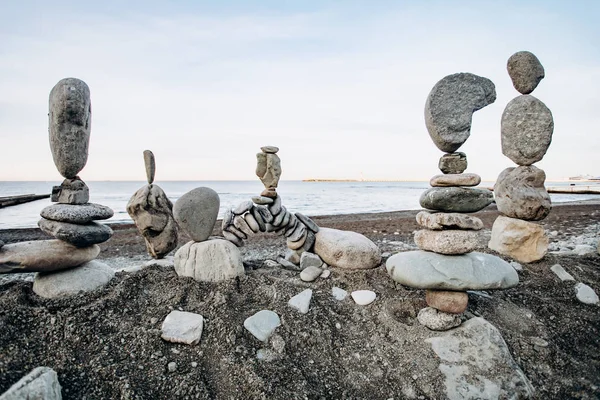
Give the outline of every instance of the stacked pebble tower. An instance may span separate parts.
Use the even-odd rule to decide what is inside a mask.
[[[493,225],[491,239],[488,245],[491,249],[525,263],[536,261],[544,257],[548,248],[548,238],[544,230],[540,225],[529,221],[542,221],[551,211],[551,201],[544,185],[546,177],[544,171],[532,165],[542,159],[549,147],[552,139],[554,125],[552,113],[543,102],[530,95],[545,75],[543,66],[535,55],[526,51],[514,53],[508,60],[507,69],[515,89],[522,94],[509,102],[503,113],[501,123],[501,141],[503,154],[518,165],[504,170],[499,176],[494,187],[495,198],[498,209],[503,215],[497,218]]]

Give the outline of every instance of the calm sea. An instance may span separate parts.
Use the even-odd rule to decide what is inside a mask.
[[[319,182],[281,181],[278,190],[285,206],[291,211],[297,211],[309,215],[324,215],[411,210],[420,208],[418,200],[422,192],[429,187],[428,182]],[[263,187],[260,181],[174,181],[156,182],[166,193],[173,203],[181,196],[194,188],[204,186],[212,188],[221,196],[220,218],[225,209],[237,206],[241,202],[261,192]],[[126,205],[133,193],[145,184],[145,182],[104,181],[86,182],[90,189],[90,201],[111,207],[116,212],[109,222],[132,222],[126,211]],[[36,227],[41,209],[51,204],[50,199],[45,199],[0,209],[0,229]],[[0,197],[25,194],[41,194],[50,193],[53,186],[61,182],[0,182]],[[551,199],[555,203],[590,199],[600,199],[600,195],[575,195],[553,194]],[[492,187],[494,182],[482,182],[481,187]],[[547,186],[556,186],[569,184],[546,182]]]

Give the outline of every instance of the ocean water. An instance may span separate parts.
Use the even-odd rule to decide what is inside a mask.
[[[278,191],[284,204],[290,211],[302,213],[306,215],[327,215],[395,211],[420,209],[419,198],[422,192],[430,187],[428,182],[321,182],[280,181]],[[223,215],[224,211],[260,193],[263,189],[261,182],[257,181],[174,181],[154,182],[162,188],[173,203],[181,196],[190,190],[203,186],[210,187],[219,194],[221,201],[219,217]],[[132,222],[126,211],[126,204],[135,191],[147,183],[140,181],[136,182],[118,181],[91,181],[86,182],[90,190],[90,202],[106,205],[114,210],[115,214],[109,221],[119,223]],[[44,199],[15,206],[0,208],[0,229],[36,227],[41,209],[51,204],[50,199]],[[27,194],[49,194],[53,185],[60,185],[56,182],[0,182],[0,197]],[[600,199],[600,195],[551,194],[554,203],[593,199]],[[546,182],[547,186],[568,185],[568,183]],[[481,187],[492,187],[494,182],[482,182]]]

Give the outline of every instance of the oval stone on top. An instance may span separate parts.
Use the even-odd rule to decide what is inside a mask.
[[[220,205],[220,200],[218,195],[213,189],[206,187],[199,187],[188,192],[179,198],[174,205],[173,210],[173,214],[178,225],[196,242],[201,242],[207,239],[213,231]]]
[[[526,51],[521,51],[514,54],[508,59],[507,66],[508,73],[512,81],[514,88],[522,94],[528,94],[534,91],[538,84],[545,76],[545,72],[543,67],[539,60],[533,53]]]

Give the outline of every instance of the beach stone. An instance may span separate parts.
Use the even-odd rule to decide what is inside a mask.
[[[254,203],[250,200],[249,200],[239,204],[236,208],[232,211],[234,215],[241,215],[249,211],[254,207]]]
[[[272,222],[273,222],[274,218],[273,216],[266,207],[262,206],[257,206],[252,209],[252,212],[255,217],[259,223],[259,225],[261,220],[264,224],[268,224]]]
[[[324,269],[320,276],[320,278],[325,279],[327,279],[331,274],[331,270],[327,269]]]
[[[315,241],[316,243],[316,237],[313,231],[308,230],[306,239],[302,248],[302,250],[306,251],[313,252]]]
[[[274,202],[270,205],[269,204],[268,208],[270,212],[273,216],[276,216],[281,213],[282,209],[282,201],[280,196],[278,196],[274,198]]]
[[[440,187],[467,186],[467,187],[479,185],[481,181],[481,177],[479,175],[472,173],[460,173],[458,174],[451,174],[437,175],[431,178],[430,182],[430,186],[435,187]]]
[[[58,380],[57,373],[52,369],[48,367],[37,367],[9,388],[7,391],[0,395],[0,400],[62,400],[61,386]]]
[[[303,269],[310,267],[316,267],[321,268],[323,264],[323,262],[321,258],[316,254],[308,252],[303,252],[300,258],[300,267]]]
[[[473,113],[478,110],[492,103],[496,100],[495,86],[491,80],[469,73],[457,73],[443,78],[435,85],[429,94],[425,106],[425,120],[427,129],[433,141],[440,150],[449,153],[456,151],[469,138]]]
[[[297,250],[301,249],[304,244],[307,237],[307,232],[308,232],[305,228],[302,235],[298,240],[294,241],[290,238],[287,239],[286,242],[287,247],[292,250]]]
[[[314,251],[326,263],[331,266],[346,269],[368,269],[377,267],[381,261],[381,256],[380,249],[370,240],[359,233],[328,228],[320,228],[315,240]]]
[[[447,212],[470,213],[479,211],[491,204],[494,200],[492,191],[485,189],[454,187],[438,187],[429,189],[422,193],[420,200],[420,204],[423,208]]]
[[[511,261],[509,264],[517,271],[523,271],[523,266],[519,263],[515,261]]]
[[[298,311],[303,314],[307,314],[308,313],[313,292],[312,289],[307,289],[294,296],[288,301],[288,305],[292,308]]]
[[[231,242],[236,246],[239,247],[243,247],[244,244],[242,239],[241,239],[235,235],[227,231],[222,231],[222,233],[225,239]]]
[[[423,308],[416,317],[420,324],[431,330],[440,331],[445,331],[461,325],[461,319],[459,315],[453,313],[449,313],[430,307]]]
[[[273,154],[277,153],[279,150],[279,148],[275,146],[264,146],[260,148],[263,153],[268,153]]]
[[[517,273],[507,262],[496,256],[478,252],[474,252],[462,255],[445,255],[422,251],[408,251],[395,254],[386,261],[386,270],[393,280],[404,285],[420,289],[431,289],[455,291],[499,289],[506,289],[516,286],[519,281]]]
[[[581,303],[594,305],[599,303],[599,297],[591,287],[585,284],[580,282],[575,285],[576,297]]]
[[[428,229],[434,230],[451,229],[474,230],[481,230],[483,227],[483,223],[480,218],[459,213],[431,213],[427,211],[421,211],[416,216],[416,220],[419,225]]]
[[[280,177],[282,172],[280,158],[274,153],[262,153],[257,153],[257,161],[256,174],[262,182],[266,189],[272,189],[277,188]],[[268,197],[276,197],[271,195],[264,192],[260,195]]]
[[[468,296],[466,292],[450,291],[426,290],[426,301],[428,306],[446,313],[459,314],[464,312],[468,305]]]
[[[177,225],[172,213],[173,205],[164,192],[158,185],[146,185],[136,191],[127,204],[126,209],[144,240],[148,253],[154,258],[159,260],[176,248],[178,243],[178,234]]]
[[[268,205],[273,203],[274,201],[274,199],[269,197],[263,196],[253,196],[252,199],[253,202],[258,205]]]
[[[154,181],[156,168],[155,159],[153,152],[149,150],[144,150],[143,155],[147,180],[148,184],[152,184]]]
[[[284,268],[293,271],[299,272],[301,271],[299,266],[289,261],[282,257],[278,257],[277,260],[277,262]]]
[[[235,216],[232,210],[230,209],[226,209],[224,213],[222,221],[221,228],[223,230],[227,229],[229,226],[233,224],[233,219]]]
[[[60,186],[53,186],[52,190],[51,199],[52,202],[57,202],[63,204],[85,204],[89,202],[89,189],[83,180],[82,180],[77,176],[71,179],[65,179]]]
[[[572,275],[567,272],[560,264],[555,264],[550,268],[553,273],[562,281],[573,281],[575,280]]]
[[[492,227],[491,238],[488,244],[489,248],[499,253],[512,258],[522,263],[528,263],[540,260],[544,257],[548,249],[549,241],[542,226],[534,223],[503,216],[499,216],[495,221]]]
[[[502,153],[518,165],[527,166],[541,160],[544,156],[551,143],[554,126],[552,113],[543,102],[530,95],[523,95],[515,98],[508,103],[502,115],[501,122],[501,139]]]
[[[0,250],[5,244],[1,239],[0,242]]]
[[[97,220],[103,220],[111,218],[114,214],[113,210],[105,206],[93,203],[88,203],[80,205],[60,204],[55,204],[45,207],[40,213],[41,217],[49,220],[72,223],[83,224]]]
[[[208,239],[213,230],[218,214],[220,203],[219,195],[213,189],[206,187],[199,187],[188,192],[179,198],[176,202],[173,208],[173,214],[178,225],[196,242],[201,242]]]
[[[86,224],[74,224],[49,220],[41,218],[38,222],[39,228],[44,232],[58,239],[69,243],[78,247],[87,247],[94,244],[102,243],[108,240],[112,237],[113,233],[112,229],[108,226],[94,222],[90,222]]]
[[[322,271],[322,269],[318,267],[312,266],[311,266],[302,270],[300,274],[300,279],[303,281],[307,282],[311,282],[315,280],[321,275]]]
[[[260,195],[264,197],[267,197],[275,199],[278,195],[275,188],[267,188],[263,190]]]
[[[49,130],[50,146],[54,162],[60,174],[66,178],[75,178],[87,163],[91,126],[91,109],[90,90],[86,83],[78,79],[72,78],[67,78],[59,81],[50,92],[49,101]]]
[[[273,226],[279,227],[284,226],[283,223],[285,219],[287,214],[288,214],[287,209],[283,206],[282,206],[280,211],[274,219],[272,223]]]
[[[193,277],[196,281],[211,282],[216,282],[228,280],[244,275],[244,269],[240,252],[237,247],[229,241],[220,239],[213,239],[201,242],[197,242],[191,241],[182,246],[175,254],[175,270],[179,276]]]
[[[245,221],[250,228],[253,232],[253,233],[257,233],[260,231],[260,227],[258,223],[254,217],[251,213],[248,213],[244,215],[244,217]]]
[[[240,239],[243,240],[247,239],[247,237],[245,233],[238,229],[233,225],[229,225],[224,232],[226,231],[232,233]]]
[[[289,261],[295,265],[299,265],[300,263],[301,258],[301,254],[304,254],[296,250],[292,250],[288,248],[285,253],[285,260]]]
[[[319,229],[318,225],[311,219],[298,212],[295,213],[296,218],[301,222],[310,230],[315,233],[318,233]]]
[[[376,298],[376,293],[372,291],[368,290],[357,290],[359,291],[352,291],[351,296],[357,305],[367,305],[372,303]]]
[[[450,174],[454,175],[461,174],[465,171],[468,165],[466,154],[462,152],[454,152],[456,153],[445,154],[440,158],[438,163],[438,167],[443,174]]]
[[[278,326],[282,325],[279,316],[275,312],[268,310],[262,310],[244,320],[244,327],[257,339],[263,342],[266,342]]]
[[[83,248],[79,248],[63,241],[54,239],[50,240],[28,241],[4,245],[0,250],[0,272],[4,273],[13,272],[17,273],[28,272],[44,272],[55,271],[74,267],[85,263],[94,259],[98,256],[100,249],[98,245],[94,245]]]
[[[546,177],[544,171],[533,166],[520,166],[516,168],[507,168],[500,174],[494,187],[494,194],[497,207],[499,212],[509,217],[532,221],[536,221],[543,220],[550,212],[552,207],[550,197],[545,188],[544,184]]]
[[[262,232],[265,232],[267,228],[265,222],[258,209],[262,206],[253,207],[251,213],[254,218],[259,226],[259,230]]]
[[[234,227],[235,227],[241,231],[246,235],[251,237],[254,233],[254,232],[249,226],[245,219],[243,215],[238,215],[234,218],[233,223]]]
[[[294,242],[299,240],[304,236],[305,236],[307,231],[306,227],[302,223],[298,223],[293,231],[290,231],[288,235],[287,233],[286,236],[290,241]]]
[[[573,252],[578,255],[583,256],[589,255],[596,254],[596,249],[592,246],[583,244],[579,244],[574,247]]]
[[[332,295],[336,300],[341,301],[345,299],[347,297],[348,293],[347,291],[341,288],[337,287],[333,286],[335,287],[332,287]]]
[[[204,319],[202,315],[194,313],[173,310],[166,317],[162,324],[161,331],[161,337],[165,340],[174,343],[178,343],[194,345],[200,342],[203,330]]]
[[[528,94],[534,91],[538,84],[545,76],[545,72],[543,67],[538,58],[532,53],[528,51],[519,51],[511,56],[508,60],[507,65],[508,73],[516,90],[522,94]]]
[[[440,362],[439,369],[444,376],[445,393],[442,397],[450,399],[519,399],[532,398],[534,394],[534,389],[523,372],[512,357],[509,349],[497,328],[482,318],[477,317],[464,322],[461,326],[446,333],[442,336],[429,338],[424,341],[430,343]]]
[[[481,236],[478,231],[468,230],[420,230],[415,233],[414,238],[416,245],[422,250],[430,251],[442,254],[464,254],[476,250],[479,246]]]
[[[46,298],[56,298],[72,296],[77,294],[81,291],[88,292],[95,290],[104,286],[109,283],[116,273],[111,267],[97,260],[93,260],[79,266],[69,269],[59,271],[47,272],[40,272],[36,274],[33,285],[33,290],[38,296]]]

